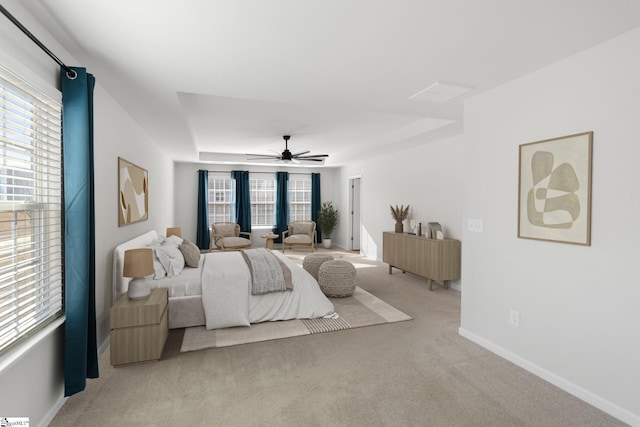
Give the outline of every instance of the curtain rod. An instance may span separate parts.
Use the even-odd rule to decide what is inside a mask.
[[[70,79],[74,79],[77,77],[77,73],[72,69],[66,65],[54,54],[41,42],[25,27],[9,12],[0,4],[0,10],[5,16],[8,19],[16,26],[39,47],[52,59],[62,67],[66,71],[67,75]]]
[[[217,173],[230,173],[233,171],[226,170],[222,171],[216,170],[207,170],[208,172]],[[290,175],[310,175],[311,173],[312,172],[306,173],[299,173],[289,172]],[[249,171],[250,173],[257,174],[275,174],[275,172],[253,172]]]

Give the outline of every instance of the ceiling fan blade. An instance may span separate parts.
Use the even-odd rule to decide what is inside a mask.
[[[308,150],[306,151],[304,151],[297,153],[292,154],[293,157],[297,157],[311,152]]]
[[[326,154],[321,154],[323,155],[317,155],[301,156],[297,156],[296,158],[300,159],[304,159],[321,158],[326,158],[330,156]]]
[[[324,160],[325,159],[321,159],[309,157],[299,157],[294,160],[303,161],[308,161],[323,162]]]
[[[247,156],[254,156],[252,157],[247,157],[247,160],[280,160],[281,158],[280,156],[264,155],[251,155],[251,154]]]

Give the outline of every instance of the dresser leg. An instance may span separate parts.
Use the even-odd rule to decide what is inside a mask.
[[[427,279],[428,281],[429,286],[429,290],[431,291],[433,290],[432,287],[432,279]]]

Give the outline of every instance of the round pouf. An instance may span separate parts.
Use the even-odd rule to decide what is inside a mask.
[[[318,281],[321,289],[324,294],[329,297],[345,297],[353,295],[356,285],[356,268],[349,262],[341,260],[331,260],[325,262],[320,266],[318,274]]]
[[[320,253],[313,253],[306,255],[303,261],[303,268],[313,276],[318,281],[318,272],[320,267],[323,263],[327,261],[334,260],[334,257],[332,255]]]

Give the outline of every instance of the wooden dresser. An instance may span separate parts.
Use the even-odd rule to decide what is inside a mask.
[[[453,239],[438,240],[405,233],[383,232],[383,262],[389,263],[389,274],[392,274],[392,267],[423,277],[427,279],[431,291],[433,281],[443,281],[445,289],[449,287],[449,281],[460,278],[461,262],[461,241]]]
[[[162,354],[168,334],[168,292],[166,288],[152,289],[149,297],[143,300],[130,300],[125,293],[111,308],[110,315],[110,338],[111,364],[115,366],[132,363],[153,360],[159,360]]]

